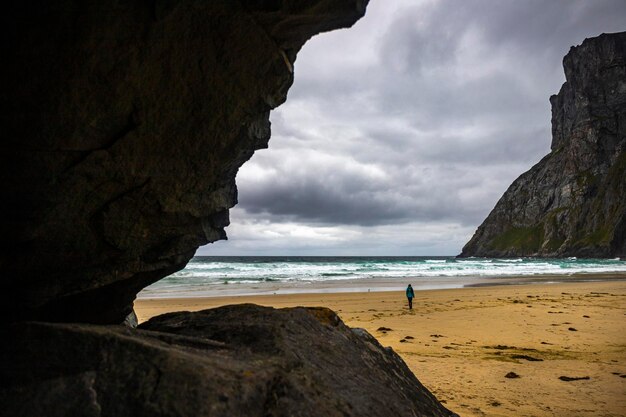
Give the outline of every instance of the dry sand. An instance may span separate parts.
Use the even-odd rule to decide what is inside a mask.
[[[421,382],[452,410],[464,416],[626,416],[626,281],[504,286],[424,291],[417,291],[413,310],[408,310],[403,292],[276,295],[244,297],[169,299],[144,299],[136,301],[135,306],[140,322],[167,311],[197,310],[229,304],[250,303],[277,307],[306,306],[325,306],[337,311],[347,325],[366,329],[385,346],[390,346],[399,353]],[[561,376],[589,379],[560,381]],[[511,372],[518,374],[519,378],[504,377]]]

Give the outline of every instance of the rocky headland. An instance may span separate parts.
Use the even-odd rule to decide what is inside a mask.
[[[13,3],[3,10],[2,40],[4,59],[0,188],[3,248],[0,254],[0,286],[3,297],[0,309],[0,398],[3,416],[399,416],[453,416],[417,380],[397,354],[379,345],[366,331],[346,327],[333,312],[323,309],[276,310],[251,306],[233,307],[195,313],[177,313],[155,318],[137,330],[119,323],[133,324],[133,299],[143,287],[184,267],[199,246],[226,237],[224,227],[229,224],[228,209],[237,203],[236,171],[257,149],[265,147],[270,136],[269,111],[284,102],[293,80],[296,54],[309,38],[321,32],[353,25],[365,12],[367,0],[295,0],[78,2],[63,1]]]
[[[551,152],[532,168],[515,180],[471,239],[464,247],[460,256],[506,257],[519,256],[558,257],[626,257],[626,31],[587,39],[580,45],[572,48],[563,60],[566,80],[558,94],[551,97],[552,113],[552,137]]]

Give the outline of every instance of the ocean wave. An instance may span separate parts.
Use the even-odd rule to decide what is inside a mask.
[[[259,285],[263,283],[298,285],[309,282],[343,280],[368,280],[378,278],[404,280],[408,278],[427,281],[438,277],[448,279],[461,278],[466,279],[494,277],[586,274],[603,273],[626,273],[626,262],[619,259],[539,259],[525,258],[503,259],[468,258],[458,259],[452,257],[444,258],[352,258],[342,257],[319,260],[315,258],[280,258],[271,260],[250,258],[238,258],[237,262],[226,259],[196,258],[184,269],[148,287],[147,291],[174,291],[178,288],[193,288],[214,287],[226,284]]]
[[[327,272],[329,273],[324,273],[318,274],[323,277],[343,276],[353,276],[357,274],[350,272],[338,272],[332,273],[334,272]]]

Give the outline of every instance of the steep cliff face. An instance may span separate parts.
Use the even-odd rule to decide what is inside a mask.
[[[562,256],[599,257],[626,256],[626,31],[587,39],[579,46],[572,48],[563,61],[566,80],[558,94],[550,98],[552,109],[552,139],[551,152],[512,184],[463,250],[461,256],[485,256],[492,257],[525,256],[558,257]]]
[[[141,288],[183,267],[200,245],[225,238],[224,227],[229,224],[228,209],[238,202],[234,175],[256,149],[266,147],[270,134],[269,111],[282,103],[293,80],[293,66],[297,51],[311,36],[323,31],[350,26],[364,14],[367,0],[233,0],[133,1],[67,1],[15,3],[3,12],[2,38],[5,70],[10,75],[2,81],[3,109],[2,113],[3,139],[0,144],[0,189],[3,249],[0,253],[0,288],[3,294],[1,320],[29,319],[107,323],[121,322],[131,310],[134,297]]]

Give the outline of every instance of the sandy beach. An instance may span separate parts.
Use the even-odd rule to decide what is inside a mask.
[[[192,311],[231,304],[252,303],[280,308],[296,306],[326,306],[336,311],[348,326],[366,328],[383,346],[390,346],[399,353],[421,382],[452,410],[463,416],[626,416],[626,281],[611,281],[497,286],[436,290],[417,291],[413,310],[409,310],[403,292],[393,291],[377,292],[322,293],[178,299],[139,299],[134,304],[140,322],[164,312],[187,310]]]

